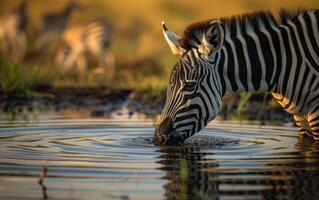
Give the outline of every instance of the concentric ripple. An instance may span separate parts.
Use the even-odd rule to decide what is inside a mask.
[[[172,146],[162,147],[154,146],[152,142],[154,127],[151,121],[127,121],[84,119],[73,120],[67,119],[49,119],[23,125],[19,122],[8,124],[0,123],[0,198],[42,198],[46,194],[49,198],[80,199],[215,199],[262,199],[296,199],[303,198],[310,199],[318,196],[319,186],[319,145],[309,140],[298,138],[295,128],[213,123],[198,134],[186,140],[184,146]],[[46,167],[49,171],[41,186],[36,182]]]

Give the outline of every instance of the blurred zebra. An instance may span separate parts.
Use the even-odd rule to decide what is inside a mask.
[[[23,59],[26,53],[28,43],[27,38],[26,32],[28,20],[26,10],[26,1],[22,1],[20,4],[7,10],[1,15],[0,20],[0,39],[2,55],[1,54],[2,59],[8,60],[14,62],[21,62]]]
[[[111,39],[112,29],[111,24],[103,20],[94,20],[80,27],[74,27],[67,30],[63,35],[56,51],[56,62],[58,66],[63,71],[76,70],[80,75],[84,75],[87,71],[88,65],[92,63],[92,61],[97,63],[97,67],[95,72],[99,73],[107,71],[108,76],[112,78],[114,71],[114,61],[113,54],[109,50]]]
[[[237,92],[271,92],[276,100],[283,106],[284,110],[292,114],[301,133],[319,140],[319,10],[300,10],[294,13],[283,10],[279,13],[282,19],[278,22],[270,12],[260,12],[229,18],[196,23],[186,29],[182,38],[169,31],[163,23],[163,29],[164,35],[173,52],[182,55],[174,67],[171,76],[167,94],[167,99],[160,118],[160,123],[155,132],[154,141],[161,144],[182,143],[187,138],[199,131],[211,121],[220,112],[222,105],[222,97]]]
[[[52,50],[53,47],[54,49],[54,45],[58,39],[68,26],[71,16],[76,10],[80,8],[80,3],[76,0],[69,0],[68,2],[63,9],[57,12],[49,13],[43,16],[41,23],[40,34],[39,38],[36,45],[37,49],[45,50],[48,51]]]

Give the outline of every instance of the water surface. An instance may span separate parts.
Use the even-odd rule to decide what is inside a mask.
[[[295,129],[287,127],[246,125],[214,122],[198,134],[186,141],[183,146],[159,147],[153,145],[151,141],[154,130],[153,120],[128,120],[52,118],[45,117],[40,120],[27,122],[23,121],[7,122],[3,120],[0,124],[0,199],[132,199],[286,199],[316,199],[319,195],[319,145],[309,140],[299,140]],[[37,183],[44,168],[48,168],[48,173],[42,184]]]

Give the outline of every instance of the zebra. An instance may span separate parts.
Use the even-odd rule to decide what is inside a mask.
[[[167,26],[162,22],[163,33],[173,53],[181,55],[178,61],[173,67],[170,78],[165,105],[159,118],[159,123],[155,130],[154,137],[154,142],[158,144],[182,144],[184,140],[198,132],[217,116],[222,106],[222,97],[239,92],[271,92],[273,96],[285,110],[292,115],[300,132],[300,136],[309,136],[319,141],[319,10],[315,9],[289,11],[284,9],[279,11],[279,19],[275,18],[273,14],[268,11],[260,11],[227,18],[199,22],[192,24],[185,29],[183,38],[168,30]]]
[[[92,60],[96,62],[98,66],[97,71],[103,71],[108,67],[108,76],[112,78],[114,71],[113,67],[114,65],[114,61],[113,54],[109,53],[109,48],[111,43],[112,33],[112,27],[110,23],[104,20],[92,20],[83,26],[70,28],[63,34],[60,42],[58,47],[56,51],[55,61],[58,66],[63,71],[69,71],[74,68],[80,75],[84,75],[86,73],[88,66]]]
[[[60,35],[64,32],[68,25],[72,14],[81,7],[80,3],[76,0],[69,0],[62,10],[55,12],[49,13],[44,15],[41,20],[40,35],[38,40],[37,41],[36,45],[37,49],[46,50],[54,48],[54,45]]]
[[[2,54],[3,59],[8,60],[12,62],[18,62],[22,61],[26,53],[28,44],[26,32],[28,20],[27,16],[26,7],[26,1],[21,1],[20,4],[5,11],[0,18],[0,39]]]

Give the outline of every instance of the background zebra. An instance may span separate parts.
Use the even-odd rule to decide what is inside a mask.
[[[27,20],[26,5],[26,1],[22,1],[18,6],[11,8],[4,12],[4,13],[0,18],[0,39],[2,55],[1,54],[2,59],[5,59],[15,63],[22,61],[26,53],[28,43],[27,38],[26,31],[28,19]]]
[[[57,43],[56,42],[61,35],[67,27],[69,23],[71,16],[74,12],[75,11],[80,8],[80,3],[76,0],[69,0],[68,2],[62,10],[44,15],[41,21],[40,33],[39,38],[37,41],[36,47],[42,51],[44,50],[48,52],[56,47],[53,45]]]
[[[293,115],[302,134],[307,134],[311,132],[314,139],[319,139],[319,27],[319,10],[300,10],[294,13],[283,10],[280,13],[280,20],[276,20],[270,12],[260,12],[216,20],[207,21],[193,24],[186,29],[182,38],[169,31],[163,22],[163,29],[164,35],[173,53],[182,55],[173,68],[167,93],[166,103],[161,115],[159,125],[155,132],[154,141],[160,144],[181,143],[186,139],[200,130],[220,112],[222,105],[222,96],[244,91],[255,92],[271,92],[277,101],[282,105],[285,110]]]
[[[110,23],[103,20],[94,20],[81,27],[74,27],[67,30],[63,35],[59,45],[57,49],[56,56],[56,62],[60,68],[64,71],[69,71],[75,69],[80,75],[84,75],[86,72],[89,64],[95,63],[98,67],[95,71],[104,72],[107,68],[107,75],[112,78],[114,71],[114,61],[113,54],[109,50],[110,45],[111,41],[111,37],[112,29]]]

